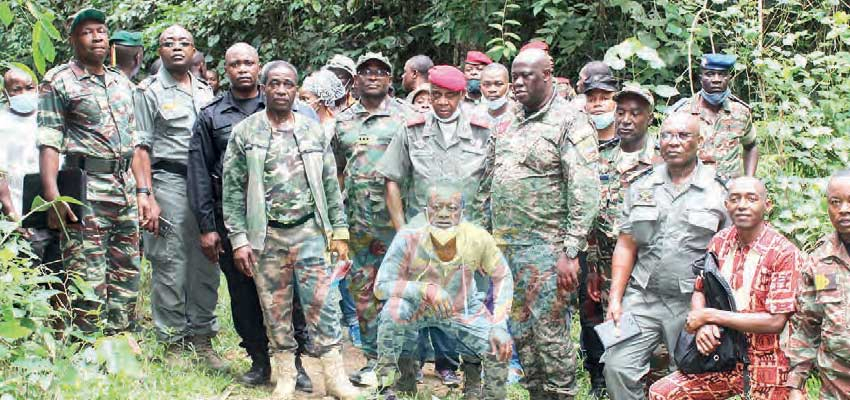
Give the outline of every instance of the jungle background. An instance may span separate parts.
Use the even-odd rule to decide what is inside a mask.
[[[448,0],[444,1],[374,0],[128,0],[122,1],[0,0],[0,70],[15,64],[39,78],[52,67],[70,59],[65,19],[82,6],[94,6],[107,11],[109,28],[143,31],[146,65],[156,57],[157,36],[168,24],[181,23],[194,33],[197,48],[206,53],[209,67],[223,72],[223,53],[230,44],[243,40],[259,48],[261,60],[288,59],[305,73],[318,68],[336,52],[355,57],[367,51],[383,51],[395,64],[397,89],[404,60],[416,54],[429,54],[437,63],[460,64],[467,49],[484,50],[498,61],[508,64],[524,42],[541,38],[551,45],[557,75],[576,80],[579,68],[589,60],[604,59],[622,81],[635,81],[650,87],[657,96],[657,118],[669,104],[700,89],[696,77],[701,53],[722,52],[738,55],[732,90],[752,107],[761,153],[758,175],[767,181],[775,207],[770,222],[805,250],[811,250],[819,237],[831,230],[824,206],[825,177],[835,170],[847,167],[850,147],[850,5],[847,0]],[[150,399],[259,398],[269,391],[243,389],[234,383],[234,376],[205,371],[191,363],[176,366],[160,363],[161,349],[147,332],[131,339],[87,334],[51,323],[63,315],[51,308],[48,299],[54,294],[42,285],[55,278],[42,273],[27,260],[28,246],[14,233],[15,223],[3,220],[0,231],[0,399]],[[230,323],[227,293],[222,284],[219,312],[222,329],[215,347],[233,362],[234,375],[248,367]],[[142,291],[139,316],[149,318],[147,293]],[[511,387],[511,398],[525,398],[523,390]],[[810,381],[811,397],[817,397],[817,381]],[[142,286],[148,290],[147,271]]]

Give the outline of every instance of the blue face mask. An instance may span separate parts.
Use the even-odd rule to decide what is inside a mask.
[[[476,79],[469,79],[467,82],[467,92],[470,94],[475,95],[480,94],[480,80]]]
[[[27,115],[32,113],[37,110],[38,104],[38,93],[26,93],[19,95],[10,97],[9,99],[10,107],[13,111],[19,114],[23,114]]]
[[[605,113],[596,115],[591,114],[590,116],[597,130],[603,130],[607,128],[614,122],[615,118],[615,111]]]
[[[700,91],[700,96],[704,99],[710,104],[716,106],[721,104],[728,98],[731,93],[731,91],[728,87],[725,91],[717,93],[708,93],[703,90]]]

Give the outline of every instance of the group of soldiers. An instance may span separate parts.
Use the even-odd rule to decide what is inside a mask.
[[[802,399],[809,373],[821,378],[821,398],[850,399],[850,170],[838,171],[830,178],[826,203],[835,232],[821,239],[812,255],[805,255],[764,220],[772,205],[763,182],[755,178],[758,150],[749,107],[729,91],[736,57],[707,53],[700,64],[701,91],[668,107],[657,136],[648,134],[657,105],[649,89],[619,82],[603,62],[587,63],[574,87],[554,75],[548,44],[535,40],[523,47],[508,67],[470,50],[461,69],[419,55],[407,60],[400,78],[407,100],[392,96],[393,63],[383,54],[367,52],[355,61],[340,54],[299,83],[299,69],[283,59],[261,64],[256,48],[239,42],[227,49],[223,67],[229,87],[217,94],[205,78],[219,79],[199,65],[192,33],[178,25],[166,28],[158,38],[159,69],[137,84],[131,82],[143,62],[140,36],[122,31],[110,37],[103,11],[88,8],[67,20],[73,59],[48,71],[37,91],[28,75],[12,68],[3,78],[10,106],[0,113],[3,168],[0,202],[7,217],[20,219],[22,175],[39,172],[46,201],[59,199],[58,171],[76,169],[86,172],[85,212],[76,216],[67,202],[56,201],[48,216],[49,228],[27,232],[37,254],[53,271],[90,285],[94,296],[69,295],[65,302],[81,328],[116,333],[138,329],[133,313],[139,289],[140,242],[152,268],[151,307],[155,334],[175,359],[191,348],[212,369],[227,369],[210,341],[220,329],[215,314],[220,269],[228,282],[234,326],[253,364],[239,380],[251,386],[275,381],[273,399],[296,399],[296,390],[313,391],[301,355],[320,358],[326,394],[342,399],[358,399],[366,386],[389,398],[416,392],[426,341],[432,345],[442,381],[456,384],[455,369],[463,372],[463,398],[505,399],[510,366],[522,364],[522,383],[532,399],[569,399],[577,397],[577,351],[571,338],[571,294],[577,293],[582,357],[591,382],[590,396],[618,399],[722,399],[748,391],[753,399]],[[681,330],[694,333],[700,353],[712,354],[726,329],[747,333],[750,369],[698,374],[679,373],[664,354],[674,349]],[[708,251],[714,252],[735,297],[738,313],[706,308],[702,281],[690,267]],[[616,325],[632,317],[640,333],[606,350],[593,327],[609,319]],[[365,366],[349,377],[342,366],[343,327],[368,360]]]

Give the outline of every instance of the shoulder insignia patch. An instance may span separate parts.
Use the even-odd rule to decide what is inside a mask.
[[[147,90],[150,86],[150,85],[156,81],[156,75],[153,75],[146,78],[140,82],[138,83],[137,88],[140,90]]]
[[[654,190],[651,188],[645,189],[647,188],[642,188],[637,190],[637,197],[634,204],[637,205],[642,205],[653,206],[655,205]]]

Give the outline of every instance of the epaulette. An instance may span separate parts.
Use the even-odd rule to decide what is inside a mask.
[[[631,177],[630,182],[633,185],[652,175],[654,171],[654,166],[650,166],[650,167]]]
[[[147,90],[150,86],[152,84],[157,80],[157,75],[151,75],[146,78],[140,82],[136,87],[140,90]]]
[[[469,121],[470,125],[478,127],[485,129],[490,129],[491,127],[490,122],[486,120],[480,116],[476,115],[472,115],[469,119]]]
[[[224,93],[223,93],[221,94],[220,94],[215,97],[205,105],[201,107],[202,110],[206,109],[217,104],[222,101],[224,97]]]
[[[43,81],[51,81],[57,74],[70,68],[70,64],[69,63],[65,63],[57,66],[47,71],[43,77]]]
[[[406,119],[406,126],[409,127],[413,127],[419,125],[425,124],[426,120],[424,115],[420,113],[415,113],[417,114],[412,115]]]
[[[729,94],[729,99],[744,106],[745,107],[749,110],[751,110],[751,106],[747,103],[733,94]]]
[[[725,191],[729,191],[728,190],[727,184],[729,180],[728,178],[724,178],[716,174],[715,174],[714,178],[716,182],[718,182]]]

